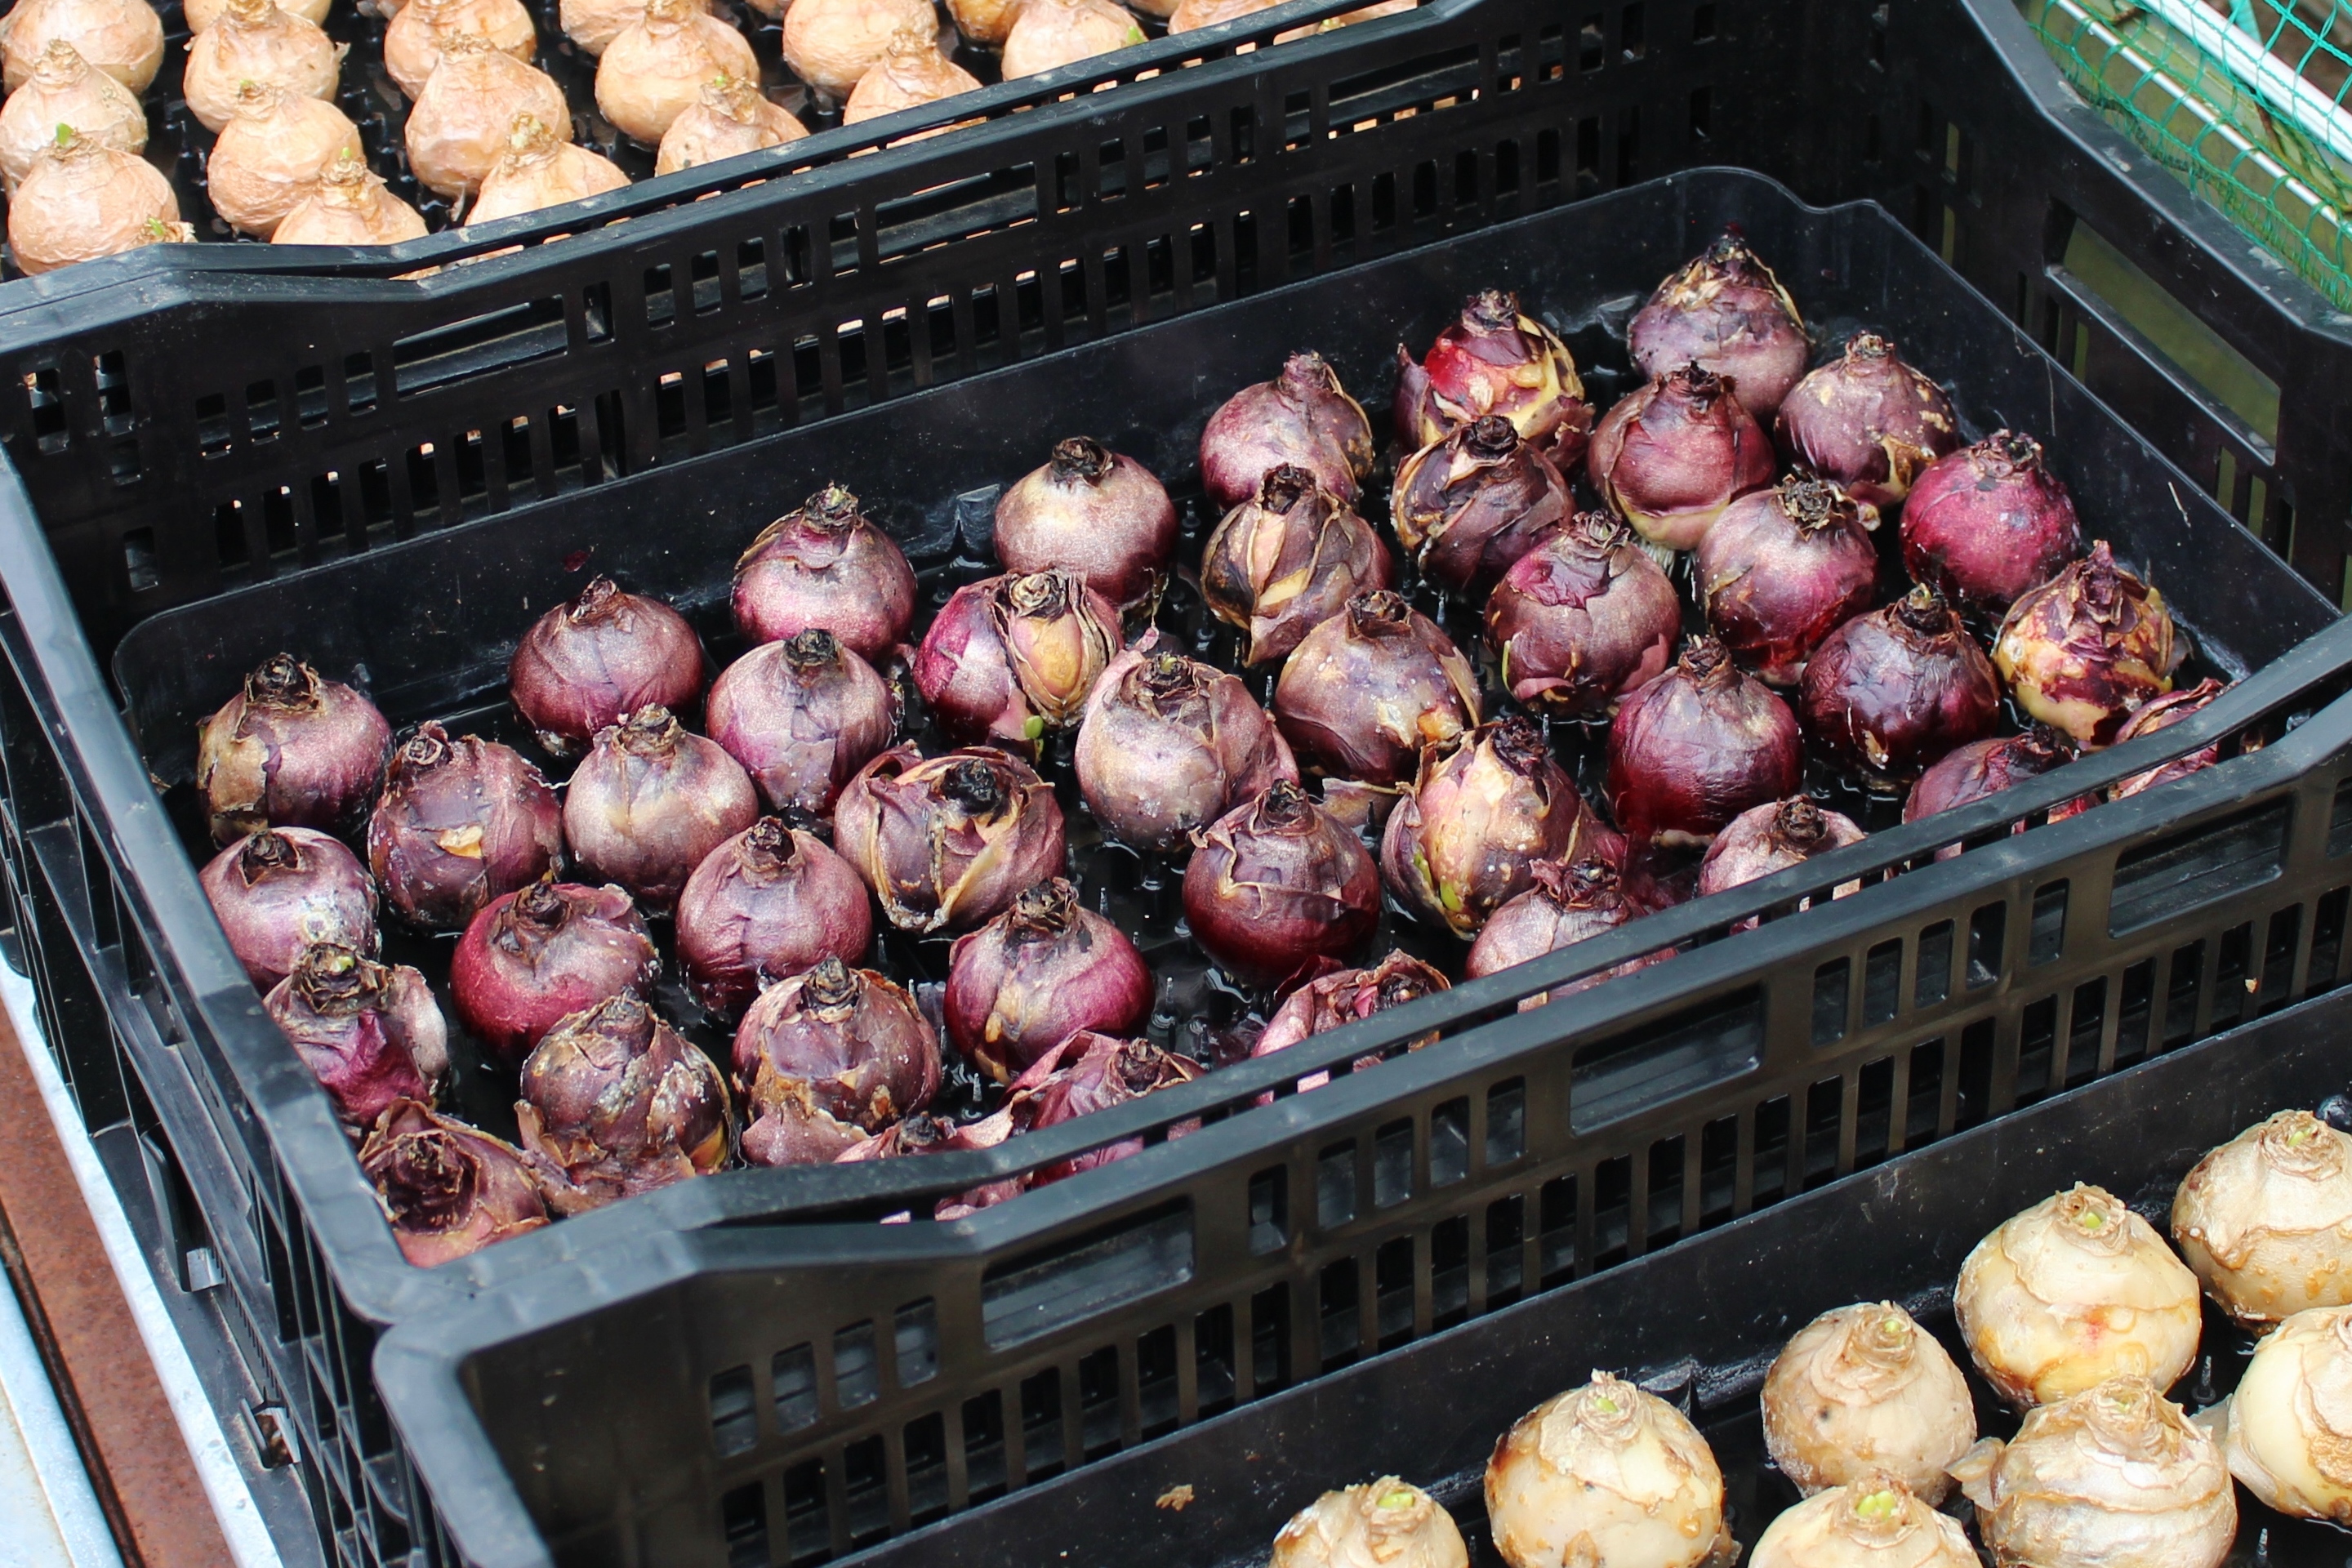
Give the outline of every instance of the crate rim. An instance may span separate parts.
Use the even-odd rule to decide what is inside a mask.
[[[472,1568],[553,1568],[555,1561],[465,1390],[467,1363],[514,1336],[654,1294],[703,1274],[754,1273],[772,1266],[754,1237],[724,1228],[670,1233],[657,1247],[612,1249],[483,1291],[434,1321],[397,1324],[376,1342],[373,1362],[379,1393],[450,1533]],[[2317,1010],[2347,1005],[2341,993],[2309,996],[2293,1006],[2146,1060],[1707,1229],[1684,1236],[1613,1268],[1605,1268],[1365,1358],[1362,1365],[1461,1335],[1475,1335],[1507,1315],[1545,1312],[1638,1262],[1746,1235],[1760,1224],[1792,1225],[1807,1209],[1841,1202],[1856,1184],[1885,1184],[1916,1159],[1958,1159],[1986,1141],[2016,1137],[2018,1121],[2099,1094],[2168,1065],[2231,1049],[2246,1036]],[[895,1261],[944,1260],[967,1256],[974,1247],[912,1235],[921,1226],[857,1226],[857,1257],[890,1253]],[[1118,1450],[1118,1459],[1191,1438],[1277,1401],[1295,1400],[1343,1372],[1310,1377],[1211,1417]],[[925,1539],[1023,1494],[1016,1490],[890,1538],[893,1549],[919,1551]]]
[[[291,1052],[284,1050],[200,892],[194,867],[165,818],[132,737],[75,617],[59,573],[12,468],[7,493],[0,498],[0,580],[17,599],[20,626],[28,605],[53,631],[50,646],[36,651],[41,676],[63,730],[75,739],[68,764],[78,792],[99,805],[121,840],[113,847],[144,906],[138,915],[162,937],[152,947],[174,955],[162,976],[212,1028],[239,1087],[260,1110],[273,1147],[294,1137],[322,1157],[286,1159],[287,1178],[310,1223],[335,1243],[327,1248],[329,1268],[354,1310],[381,1322],[393,1322],[449,1299],[568,1260],[614,1226],[635,1237],[646,1228],[700,1222],[706,1203],[719,1209],[716,1221],[739,1220],[745,1209],[771,1213],[778,1199],[752,1200],[780,1188],[801,1209],[900,1201],[954,1182],[953,1191],[987,1177],[1030,1168],[1217,1104],[1228,1103],[1293,1080],[1301,1071],[1344,1063],[1366,1048],[1407,1038],[1434,999],[1300,1044],[1279,1064],[1236,1064],[1202,1080],[990,1152],[930,1157],[919,1175],[898,1162],[868,1163],[858,1170],[724,1172],[746,1195],[708,1194],[706,1181],[682,1184],[628,1205],[571,1219],[440,1268],[418,1269],[401,1255],[321,1091]],[[1507,1005],[1513,996],[1547,988],[1811,893],[1821,893],[1874,866],[1912,858],[2211,742],[2352,656],[2352,626],[2339,620],[2238,684],[2202,711],[2151,738],[2117,747],[1928,824],[1908,824],[1757,883],[1676,908],[1511,973],[1450,991],[1448,1011]],[[1592,198],[1597,203],[1701,180],[1746,183],[1808,215],[1864,214],[1897,245],[1968,286],[1878,203],[1868,199],[1813,207],[1766,175],[1738,168],[1690,169]],[[2098,828],[2063,824],[2033,832],[2124,836],[2155,821],[2177,825],[2189,790],[2211,792],[2216,775],[2231,786],[2256,776],[2247,766],[2279,768],[2274,747],[2152,793],[2166,808],[2160,814],[2137,798],[2083,815]],[[1622,1022],[1644,1007],[1671,1007],[1662,982],[1635,974],[1613,984],[1592,998],[1590,1026]],[[1800,943],[1862,910],[1890,909],[1893,897],[1874,887],[1810,912]],[[2005,839],[1955,858],[1991,881],[2006,875]],[[669,483],[701,460],[724,460],[742,448],[647,470],[621,482]],[[953,393],[1034,365],[1025,361],[943,384],[920,395]],[[1191,329],[1221,305],[1170,318],[1121,335]],[[1349,269],[1338,269],[1248,297],[1252,300],[1321,287]],[[1780,938],[1748,931],[1740,955],[1790,941],[1787,921],[1770,921]],[[1893,879],[1898,884],[1926,876],[1938,888],[1962,874],[1939,864]],[[1572,203],[1492,226],[1557,221]],[[1444,1046],[1512,1026],[1505,1019],[1465,1028]],[[2047,354],[2002,316],[2017,345],[2048,360]],[[1047,1191],[1027,1194],[1024,1207],[1042,1223]],[[463,527],[494,527],[530,510],[522,507]],[[2171,466],[2133,432],[2149,459]],[[1092,1184],[1081,1191],[1108,1196],[1109,1187]],[[102,707],[103,734],[89,732]],[[1350,1098],[1324,1089],[1335,1107]]]

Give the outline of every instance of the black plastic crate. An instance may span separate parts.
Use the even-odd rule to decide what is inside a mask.
[[[957,62],[984,83],[982,89],[854,127],[841,124],[842,105],[810,91],[781,57],[781,23],[742,0],[721,0],[709,8],[745,39],[759,65],[762,94],[797,117],[812,134],[783,148],[656,179],[656,147],[626,137],[603,117],[594,93],[598,59],[571,42],[561,26],[559,0],[527,0],[538,40],[532,63],[556,83],[569,106],[574,142],[613,161],[635,184],[604,197],[460,232],[463,212],[419,181],[410,170],[404,136],[411,100],[386,70],[382,51],[388,22],[352,0],[334,0],[320,26],[346,50],[332,101],[356,127],[366,163],[397,197],[420,213],[431,232],[423,239],[384,247],[277,247],[235,232],[209,199],[205,165],[216,139],[187,108],[182,87],[188,42],[183,0],[156,5],[167,39],[159,72],[142,94],[150,134],[142,156],[167,176],[198,241],[233,244],[235,256],[206,258],[204,264],[294,276],[352,270],[387,279],[510,246],[595,228],[754,182],[803,175],[922,131],[1003,116],[1266,46],[1282,31],[1313,26],[1349,8],[1344,0],[1293,0],[1278,20],[1255,15],[1219,29],[1165,38],[1162,20],[1136,14],[1148,43],[1029,78],[1001,81],[996,51],[961,42],[943,17],[942,31]],[[187,265],[185,252],[175,248],[68,267],[34,284],[53,299]],[[21,306],[30,289],[0,291],[0,311]]]
[[[2352,540],[2352,442],[2330,415],[2352,390],[2352,331],[2069,94],[2008,0],[1826,0],[1797,6],[1694,0],[1445,0],[1411,14],[1006,113],[986,125],[673,206],[656,191],[603,198],[631,220],[582,234],[586,214],[548,222],[572,237],[408,283],[391,279],[415,263],[354,256],[329,268],[227,246],[112,262],[125,280],[103,287],[36,280],[0,321],[1,443],[20,469],[100,654],[144,614],[1216,303],[1687,167],[1732,163],[1766,172],[1813,203],[1877,198],[2333,600]]]
[[[2280,1109],[2315,1106],[2346,1089],[2352,1002],[2335,996],[2295,1007],[1561,1289],[1162,1436],[1153,1406],[1171,1367],[1179,1402],[1220,1352],[1178,1319],[1171,1351],[1151,1338],[1108,1342],[1100,1373],[978,1390],[955,1415],[865,1437],[813,1473],[776,1434],[801,1399],[767,1371],[793,1359],[777,1310],[809,1284],[759,1232],[708,1230],[657,1254],[610,1251],[390,1333],[377,1352],[380,1383],[452,1541],[479,1568],[639,1562],[687,1564],[807,1563],[863,1546],[911,1507],[918,1519],[1002,1468],[1001,1453],[1081,1418],[1105,1456],[979,1506],[857,1555],[873,1567],[1055,1562],[1185,1565],[1260,1563],[1284,1520],[1326,1489],[1395,1473],[1430,1489],[1454,1512],[1479,1568],[1500,1564],[1486,1537],[1480,1477],[1496,1440],[1528,1407],[1604,1368],[1636,1380],[1695,1417],[1724,1466],[1733,1532],[1747,1546],[1798,1493],[1765,1465],[1756,1397],[1768,1364],[1788,1337],[1819,1312],[1856,1300],[1901,1300],[1966,1361],[1950,1321],[1951,1287],[1969,1247],[2010,1215],[2078,1181],[2103,1184],[2164,1228],[2175,1184],[2205,1151]],[[2273,1514],[2242,1491],[2234,1568],[2337,1568],[2347,1551],[2340,1531]],[[2200,1406],[2230,1392],[2250,1341],[2208,1308],[2203,1358],[2175,1395]],[[723,1370],[678,1346],[715,1341],[754,1359]],[[928,1254],[910,1246],[891,1266],[910,1290]],[[1738,1168],[1761,1182],[1774,1174],[1743,1145]],[[877,1255],[847,1238],[835,1268]],[[1990,1431],[2014,1426],[1979,1399]],[[971,1411],[996,1412],[976,1436]],[[688,1381],[712,1366],[708,1392]]]
[[[35,612],[4,635],[28,689],[64,671],[89,684],[41,704],[91,803],[26,835],[27,913],[63,912],[45,970],[92,974],[118,1049],[82,1067],[145,1086],[267,1368],[289,1394],[328,1518],[346,1521],[353,1561],[397,1557],[426,1519],[365,1378],[372,1324],[439,1316],[459,1294],[605,1249],[681,1258],[679,1228],[756,1226],[794,1267],[766,1326],[789,1337],[747,1362],[728,1341],[641,1322],[706,1422],[709,1384],[801,1343],[863,1357],[873,1396],[792,1436],[798,1464],[900,1463],[875,1433],[965,1419],[963,1401],[993,1388],[1003,1414],[1055,1387],[1060,1449],[1005,1458],[1005,1483],[1342,1364],[1738,1214],[2336,981],[2351,867],[2325,854],[2341,751],[2351,734],[2352,628],[2205,500],[1873,205],[1811,212],[1753,174],[1698,172],[1356,271],[1342,290],[1308,284],[596,490],[150,617],[116,651],[117,683],[147,755],[93,708],[102,689],[84,654],[16,647]],[[1504,276],[1555,317],[1602,377],[1625,311],[1653,279],[1732,220],[1790,273],[1822,321],[1879,325],[1955,388],[1971,428],[2015,419],[2044,431],[2091,523],[2168,589],[2208,663],[2247,680],[2192,722],[1937,823],[1883,834],[1842,855],[1441,1000],[982,1156],[728,1175],[552,1227],[428,1274],[401,1263],[324,1100],[254,1005],[146,775],[182,776],[193,720],[264,652],[286,642],[338,674],[362,670],[396,719],[466,707],[498,689],[513,637],[575,582],[582,557],[693,608],[718,605],[740,544],[785,497],[835,476],[870,496],[919,560],[985,551],[986,492],[1072,418],[1175,477],[1203,418],[1281,342],[1319,342],[1373,402],[1391,342],[1426,340],[1471,287]],[[1198,1116],[1210,1126],[956,1227],[869,1223],[950,1191]],[[2273,743],[2184,783],[2008,840],[2065,797],[2229,734]],[[1692,951],[1556,1010],[1516,1015],[1518,996],[1668,944]],[[1255,1095],[1435,1029],[1444,1044],[1260,1112]],[[1200,1319],[1223,1324],[1231,1388],[1199,1384]],[[0,581],[54,585],[29,532],[15,532]],[[1103,1353],[1126,1342],[1186,1347],[1144,1405],[1144,1352]],[[1800,900],[1882,868],[1903,876],[1799,917]],[[875,1516],[880,1529],[911,1523],[928,1504],[909,1492]],[[11,726],[11,763],[50,742],[44,726]],[[1187,1311],[1128,1333],[1178,1283]],[[631,1420],[629,1442],[678,1442],[675,1425]],[[927,1381],[888,1371],[930,1335]],[[1123,1376],[1137,1392],[1131,1413],[1101,1403]],[[1733,1173],[1763,1148],[1778,1179]],[[1963,837],[1979,847],[1940,864],[1935,849]],[[575,1472],[551,1445],[550,1485]]]
[[[187,268],[42,300],[0,320],[0,356],[25,395],[0,401],[0,427],[34,494],[0,531],[9,605],[0,634],[17,682],[0,684],[11,900],[45,1015],[92,1124],[154,1125],[171,1159],[184,1246],[226,1275],[259,1387],[291,1409],[323,1539],[342,1562],[382,1563],[433,1537],[366,1373],[375,1325],[613,1235],[644,1249],[668,1226],[772,1214],[775,1196],[755,1176],[553,1229],[535,1248],[436,1280],[404,1268],[346,1159],[315,1190],[302,1169],[335,1131],[322,1101],[275,1039],[224,953],[126,738],[90,718],[115,701],[73,628],[105,651],[153,610],[503,510],[652,467],[1374,256],[1716,157],[1779,171],[1818,197],[1878,195],[2155,440],[2201,477],[2238,453],[2225,500],[2332,589],[2348,475],[2326,421],[2341,349],[2305,296],[2242,262],[2242,241],[2154,173],[2114,167],[2115,139],[2063,95],[2001,0],[1900,0],[1885,17],[1853,5],[1785,12],[1690,5],[1599,6],[1586,18],[1483,0],[1257,56],[859,161],[874,185],[781,182],[416,284],[226,274],[205,254]],[[2160,952],[2168,925],[2086,956],[2106,978],[2091,1071],[2132,1056],[2126,1021],[2155,1013],[2168,1039],[2190,1039],[2337,977],[2344,900],[2301,815],[2273,874],[2254,835],[2254,891],[2194,913],[2212,940]],[[2019,990],[2028,931],[2052,929],[2045,853],[2089,843],[2088,899],[2122,853],[2165,837],[2138,808],[2106,808],[2089,828],[1967,856],[1998,884],[1958,912],[1951,952],[2002,955],[1990,991],[1970,994],[1930,1135],[2008,1105],[2004,1061],[2037,1064],[2079,1035],[2074,994]],[[2088,234],[2189,300],[2259,373],[2284,385],[2275,451],[2081,281]],[[2259,720],[2274,731],[2334,694],[2342,643],[2328,639],[2282,663],[2177,740],[2073,776],[2110,779]],[[2227,784],[2162,792],[2162,814],[2228,816],[2207,789],[2323,796],[2334,779],[2308,749],[2230,764]],[[1845,942],[1845,1008],[1872,1041],[1887,962],[1862,929],[1810,921],[1755,952]],[[1871,1087],[1801,1112],[1866,1158],[1886,1075],[1873,1059]],[[1643,927],[1649,942],[1706,942],[1752,908],[1792,906],[1795,885]],[[2176,474],[2147,510],[2233,534]],[[873,1212],[873,1192],[795,1187],[802,1212]],[[1150,149],[1182,125],[1191,174],[1156,180]],[[2269,647],[2317,622],[2318,606],[2287,589]],[[1813,972],[1790,968],[1773,1005],[1811,1018]],[[815,257],[805,280],[762,295],[767,258]],[[1592,1027],[1673,1011],[1638,989]],[[686,308],[677,283],[708,253],[721,271]],[[1999,839],[2008,815],[1968,819],[1971,839]],[[2037,820],[2053,791],[2001,808]],[[1145,149],[1142,183],[1126,185],[1127,148]],[[1895,920],[1874,900],[1838,919]],[[2043,366],[2052,399],[2080,395]]]

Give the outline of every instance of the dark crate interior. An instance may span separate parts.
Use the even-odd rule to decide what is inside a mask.
[[[504,705],[503,663],[531,618],[599,572],[687,607],[721,665],[740,649],[726,614],[729,565],[761,524],[828,480],[846,482],[903,542],[929,581],[916,634],[955,585],[995,570],[989,540],[993,496],[1065,434],[1094,434],[1164,476],[1184,505],[1178,582],[1159,609],[1162,631],[1218,665],[1240,668],[1235,634],[1204,612],[1191,576],[1213,516],[1200,497],[1193,460],[1202,423],[1227,395],[1272,373],[1291,346],[1322,351],[1375,417],[1385,456],[1364,510],[1381,526],[1381,483],[1398,459],[1386,416],[1396,342],[1423,347],[1467,291],[1509,286],[1572,344],[1598,409],[1629,389],[1623,324],[1657,280],[1726,225],[1737,225],[1781,272],[1828,358],[1853,330],[1880,330],[1952,391],[1970,439],[2003,424],[2041,434],[2080,495],[2086,527],[2168,592],[2193,649],[2182,683],[2209,672],[2231,680],[2275,656],[2326,618],[2276,561],[2233,527],[2209,525],[2211,553],[2201,558],[2184,510],[2149,510],[2166,482],[2158,463],[2108,445],[2122,434],[2093,408],[2064,420],[2049,368],[1874,208],[1811,214],[1753,176],[1684,176],[1359,274],[1347,288],[1307,286],[856,417],[819,438],[788,437],[156,617],[133,631],[115,659],[134,723],[193,857],[209,858],[201,799],[188,783],[194,722],[233,691],[239,673],[280,647],[373,693],[397,728],[432,718],[512,742],[560,781],[569,770],[539,748]],[[1076,789],[1066,733],[1049,743],[1041,764],[1071,825],[1072,874],[1083,898],[1133,934],[1156,974],[1153,1037],[1210,1067],[1242,1056],[1271,998],[1235,991],[1188,937],[1173,867],[1103,841]],[[453,1026],[454,1074],[444,1100],[478,1125],[512,1136],[514,1075]],[[883,924],[877,965],[922,995],[945,983],[949,938],[908,939]],[[1406,571],[1414,597],[1483,666],[1488,715],[1507,710],[1483,648],[1476,601],[1449,599]],[[1460,980],[1466,942],[1392,906],[1370,954],[1402,945]],[[1869,793],[1815,761],[1810,788],[1874,832],[1900,823],[1900,796]],[[1556,752],[1598,803],[1606,725],[1547,724]],[[674,960],[666,965],[664,1012],[723,1064],[732,1031],[686,997]],[[446,1003],[451,939],[391,934],[388,956],[423,969]],[[1000,1096],[951,1049],[941,1111],[982,1113]],[[1883,600],[1906,587],[1892,512],[1880,528]],[[1654,874],[1686,897],[1695,881],[1696,856],[1664,858]],[[1261,698],[1271,698],[1271,666],[1247,674]]]

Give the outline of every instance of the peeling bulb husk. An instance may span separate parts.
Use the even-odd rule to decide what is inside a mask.
[[[1468,1568],[1467,1548],[1450,1513],[1421,1489],[1392,1476],[1327,1493],[1287,1521],[1275,1542],[1269,1568]]]
[[[1521,1418],[1498,1442],[1486,1472],[1485,1494],[1495,1549],[1509,1568],[1559,1568],[1559,1564],[1688,1568],[1727,1563],[1736,1552],[1725,1526],[1723,1477],[1704,1438],[1676,1408],[1629,1382],[1598,1372],[1590,1384],[1550,1399]]]
[[[2008,1402],[2021,1407],[2052,1404],[2117,1376],[2138,1376],[2168,1389],[2195,1361],[2202,1324],[2197,1280],[2147,1222],[2103,1188],[2079,1184],[2011,1217],[1978,1245],[1962,1266],[1954,1302],[1960,1330],[1979,1369]]]
[[[2206,1154],[2183,1180],[2172,1205],[2170,1228],[2183,1256],[2214,1300],[2239,1323],[2255,1330],[2312,1309],[2352,1306],[2352,1138],[2305,1110],[2281,1111]]]
[[[1975,1414],[1966,1379],[1941,1345],[1897,1305],[1882,1302],[1855,1304],[1822,1314],[1789,1341],[1767,1374],[1760,1401],[1766,1442],[1774,1464],[1807,1495],[1846,1485],[1867,1487],[1874,1476],[1893,1479],[1931,1509],[1951,1488],[1947,1470],[1977,1439]]]
[[[2238,1527],[2234,1495],[2219,1443],[2145,1377],[2125,1375],[2096,1383],[2060,1401],[2028,1412],[2014,1439],[1984,1438],[1951,1469],[1976,1510],[1979,1528],[1999,1568],[2040,1568],[2045,1564],[2095,1564],[2099,1568],[2216,1568],[2229,1553]]]

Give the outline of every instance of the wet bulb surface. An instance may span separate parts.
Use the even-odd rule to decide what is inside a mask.
[[[1075,729],[1046,735],[1037,771],[1055,789],[1066,823],[1069,875],[1086,905],[1116,921],[1133,940],[1154,974],[1155,1000],[1145,1033],[1155,1043],[1213,1068],[1244,1058],[1278,997],[1234,984],[1192,940],[1182,915],[1181,859],[1139,854],[1108,837],[1087,810],[1072,770]],[[1152,620],[1171,647],[1241,675],[1259,701],[1270,703],[1280,663],[1244,668],[1240,634],[1208,613],[1197,586],[1202,548],[1218,516],[1190,473],[1164,474],[1182,521],[1174,573]],[[505,1138],[514,1135],[515,1073],[462,1031],[449,1001],[447,963],[457,937],[404,931],[385,921],[383,959],[424,972],[448,1022],[453,1065],[442,1108]],[[549,755],[508,705],[502,682],[455,706],[425,710],[386,710],[397,740],[425,719],[514,746],[562,791],[573,764]],[[1504,697],[1483,632],[1483,601],[1451,595],[1416,575],[1399,552],[1401,588],[1416,608],[1434,618],[1478,668],[1484,720],[1524,710]],[[912,938],[877,916],[877,946],[867,963],[911,990],[937,1024],[952,937]],[[1626,368],[1622,322],[1587,317],[1572,329],[1558,311],[1545,310],[1572,347],[1594,408],[1604,410],[1636,384]],[[1394,948],[1424,959],[1458,984],[1470,943],[1386,898],[1380,928],[1353,961],[1369,965]],[[663,1015],[725,1068],[731,1058],[732,1026],[704,1013],[680,984],[669,920],[650,917],[665,970],[653,999]],[[1805,784],[1811,795],[1874,833],[1900,825],[1902,795],[1874,792],[1809,755]],[[1549,745],[1603,820],[1607,724],[1542,721]],[[909,643],[917,642],[955,588],[1001,571],[996,562],[968,553],[914,562],[922,589]],[[1350,388],[1370,413],[1382,455],[1358,509],[1395,552],[1387,517],[1388,484],[1398,457],[1389,434],[1388,384]],[[1003,1091],[950,1046],[941,1031],[946,1075],[931,1111],[962,1121],[993,1110]],[[715,673],[747,649],[729,617],[725,583],[707,584],[688,608]],[[213,854],[199,795],[184,781],[166,791],[172,816],[199,866]],[[1891,603],[1909,588],[1897,545],[1897,513],[1889,513],[1874,533],[1880,558],[1877,603]],[[1696,887],[1698,853],[1654,851],[1639,869],[1678,900]],[[907,706],[900,734],[932,754],[951,747],[925,720],[903,664],[884,661]],[[2181,626],[2189,656],[2174,678],[2180,687],[2218,671],[2201,655],[2194,626]],[[1672,568],[1688,630],[1702,629],[1686,555]],[[1836,344],[1869,322],[1832,319],[1812,323],[1817,344]],[[775,493],[796,497],[824,482],[824,474],[780,476]],[[1071,430],[1039,432],[1037,458],[1085,421],[1074,411]],[[1573,477],[1580,508],[1598,506],[1580,465]],[[2005,707],[2002,733],[2024,728],[2013,701]],[[702,731],[699,703],[679,711],[688,729]],[[2104,537],[2105,518],[2085,515],[2086,535]],[[1970,629],[1989,647],[1993,627],[1975,621]],[[519,613],[510,633],[520,639],[531,617]],[[967,505],[993,505],[985,495],[960,499]],[[574,592],[591,574],[584,554]],[[1377,858],[1378,831],[1366,837]]]

